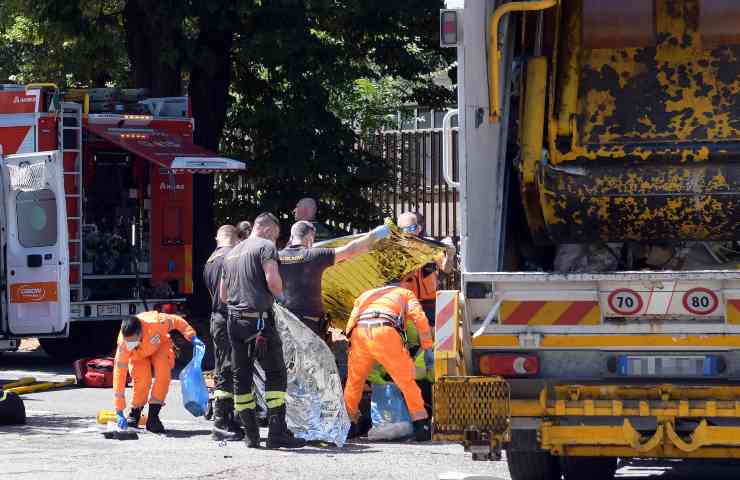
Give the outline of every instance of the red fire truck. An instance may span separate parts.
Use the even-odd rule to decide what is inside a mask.
[[[0,196],[1,258],[0,351],[17,348],[20,337],[39,337],[43,348],[53,356],[68,358],[110,351],[121,317],[154,308],[176,311],[193,291],[192,249],[193,239],[193,175],[242,170],[246,167],[241,161],[222,157],[193,143],[194,122],[187,97],[147,98],[142,90],[95,89],[61,91],[52,84],[26,85],[0,85],[0,159],[2,192]]]

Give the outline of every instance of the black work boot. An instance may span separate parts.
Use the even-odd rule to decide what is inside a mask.
[[[141,417],[143,407],[132,407],[129,412],[127,419],[127,423],[129,427],[137,428]]]
[[[430,425],[428,419],[418,420],[413,422],[413,427],[415,440],[419,442],[425,442],[431,440],[431,430]]]
[[[238,416],[234,411],[232,406],[232,408],[228,415],[228,431],[236,434],[239,436],[238,440],[244,439],[244,430],[242,429],[242,425],[240,420]]]
[[[162,408],[162,404],[149,404],[148,415],[146,425],[146,429],[151,432],[159,434],[165,432],[165,429],[160,419],[159,418],[159,414]]]
[[[138,428],[142,413],[143,407],[132,407],[129,412],[127,419],[127,423],[129,427]]]
[[[212,430],[212,439],[218,441],[241,441],[244,437],[244,433],[238,426],[234,430],[232,425],[233,419],[233,400],[224,398],[214,400],[214,422]]]
[[[294,437],[293,433],[288,428],[285,420],[286,410],[285,406],[270,410],[268,421],[268,431],[267,448],[273,449],[282,448],[300,448],[306,446],[306,441],[302,439]]]
[[[237,413],[242,422],[246,435],[245,443],[248,448],[260,448],[260,434],[254,410],[252,409],[245,409]]]

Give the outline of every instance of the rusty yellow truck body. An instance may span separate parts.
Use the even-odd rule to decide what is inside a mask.
[[[443,23],[441,31],[458,33],[458,109],[447,115],[458,115],[459,181],[447,181],[461,192],[461,290],[438,292],[435,332],[436,374],[434,427],[436,439],[461,441],[476,459],[493,459],[504,448],[513,480],[612,478],[619,458],[740,458],[740,21],[740,2],[721,0],[575,0],[509,1],[466,1],[463,9],[455,11],[456,30]],[[455,132],[446,121],[446,153]],[[709,263],[692,256],[694,251],[708,252]]]

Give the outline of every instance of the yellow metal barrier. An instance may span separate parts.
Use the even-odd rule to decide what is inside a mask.
[[[16,381],[5,384],[0,387],[3,390],[7,390],[18,387],[30,385],[36,383],[36,379],[32,377],[23,377]]]
[[[11,392],[20,395],[39,392],[73,385],[77,382],[75,378],[71,378],[62,382],[48,382],[22,386],[18,386],[13,388],[5,388],[4,392]]]

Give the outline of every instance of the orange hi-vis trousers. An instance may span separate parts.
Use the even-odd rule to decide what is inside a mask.
[[[428,418],[421,392],[415,380],[416,372],[414,363],[406,349],[399,333],[392,326],[368,325],[363,322],[359,322],[352,332],[348,360],[348,376],[344,393],[345,402],[350,417],[355,421],[359,416],[359,405],[366,380],[376,361],[382,365],[402,392],[412,420],[422,420]]]
[[[133,392],[132,407],[142,407],[148,403],[153,404],[163,404],[169,389],[171,378],[171,371],[174,366],[174,355],[171,342],[167,341],[162,344],[151,356],[136,360],[132,359],[130,362],[130,371],[132,379],[132,388]],[[155,378],[153,388],[152,385],[152,372]],[[151,396],[147,399],[151,388]]]

